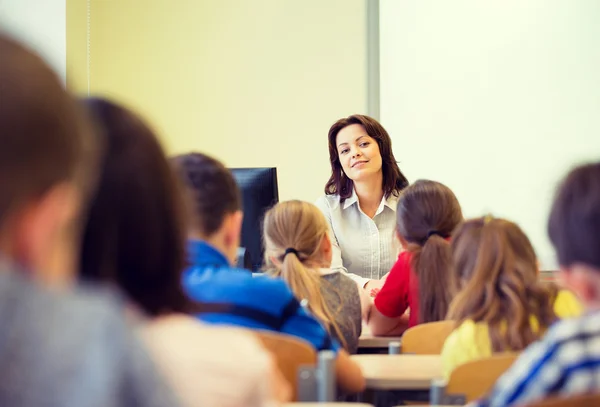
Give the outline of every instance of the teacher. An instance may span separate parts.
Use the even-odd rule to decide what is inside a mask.
[[[393,238],[396,221],[396,207],[399,194],[408,184],[406,177],[401,172],[393,155],[390,137],[381,124],[371,117],[360,115],[354,115],[335,121],[328,133],[329,151],[332,174],[325,187],[325,195],[318,200],[316,204],[322,211],[330,224],[333,252],[331,269],[344,270],[362,287],[368,290],[380,288],[384,283],[380,280],[392,267],[397,257]]]

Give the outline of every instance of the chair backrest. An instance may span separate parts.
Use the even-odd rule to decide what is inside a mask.
[[[542,400],[524,405],[523,407],[570,407],[574,406],[581,407],[596,407],[600,406],[600,392],[595,394],[586,394],[574,396],[552,397]]]
[[[464,402],[467,403],[483,396],[489,391],[497,380],[512,364],[519,354],[506,352],[508,353],[497,354],[490,357],[470,361],[456,367],[452,372],[446,386],[445,391],[446,395],[463,395],[465,398]]]
[[[430,354],[440,354],[446,339],[454,329],[455,325],[454,321],[440,321],[436,322],[426,323],[409,328],[402,336],[401,352],[425,355]]]
[[[297,337],[279,333],[267,331],[257,331],[258,338],[262,341],[263,345],[274,355],[278,368],[290,385],[293,391],[293,396],[292,400],[297,400],[298,392],[297,386],[298,382],[297,378],[299,367],[305,365],[315,366],[317,362],[317,353],[313,347],[307,342]]]

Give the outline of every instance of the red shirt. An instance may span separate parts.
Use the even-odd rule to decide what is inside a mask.
[[[398,259],[392,268],[382,288],[375,298],[374,305],[380,313],[390,318],[398,317],[404,314],[410,306],[409,327],[417,325],[419,316],[419,286],[417,277],[412,270],[411,265],[412,254],[406,251],[402,251],[399,256]]]

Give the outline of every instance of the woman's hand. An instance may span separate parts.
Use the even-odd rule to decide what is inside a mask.
[[[364,290],[368,292],[371,297],[375,297],[380,290],[383,286],[385,281],[383,280],[369,280],[365,286],[364,285]]]

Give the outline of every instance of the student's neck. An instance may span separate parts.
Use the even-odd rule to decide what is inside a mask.
[[[360,207],[365,214],[371,218],[375,216],[377,210],[383,198],[384,194],[382,186],[382,175],[380,172],[377,176],[363,182],[357,183],[355,181],[354,187]]]
[[[590,313],[594,313],[600,311],[600,278],[594,278],[588,283],[591,288],[592,286],[592,292],[588,293],[587,297],[583,301],[586,312]],[[590,272],[595,274],[600,272],[600,270],[595,270]]]
[[[595,313],[599,311],[600,311],[600,300],[596,300],[596,301],[586,303],[585,306],[586,313]]]
[[[584,307],[586,313],[594,313],[600,311],[600,269],[583,264],[575,263],[570,269],[567,274],[572,280],[574,277],[575,285],[568,284],[569,279],[567,279],[566,287],[572,290],[578,296]]]
[[[0,262],[19,267],[21,269],[32,273],[36,278],[40,278],[37,274],[41,271],[46,271],[49,269],[46,265],[50,256],[39,256],[36,258],[30,255],[32,252],[24,248],[18,248],[15,242],[11,240],[10,236],[7,237],[5,234],[0,234]]]
[[[227,257],[228,247],[224,244],[223,240],[219,234],[214,235],[209,237],[203,235],[199,233],[195,233],[191,232],[189,236],[189,239],[200,240],[208,244],[220,252],[223,256]],[[229,259],[226,260],[230,263]]]

